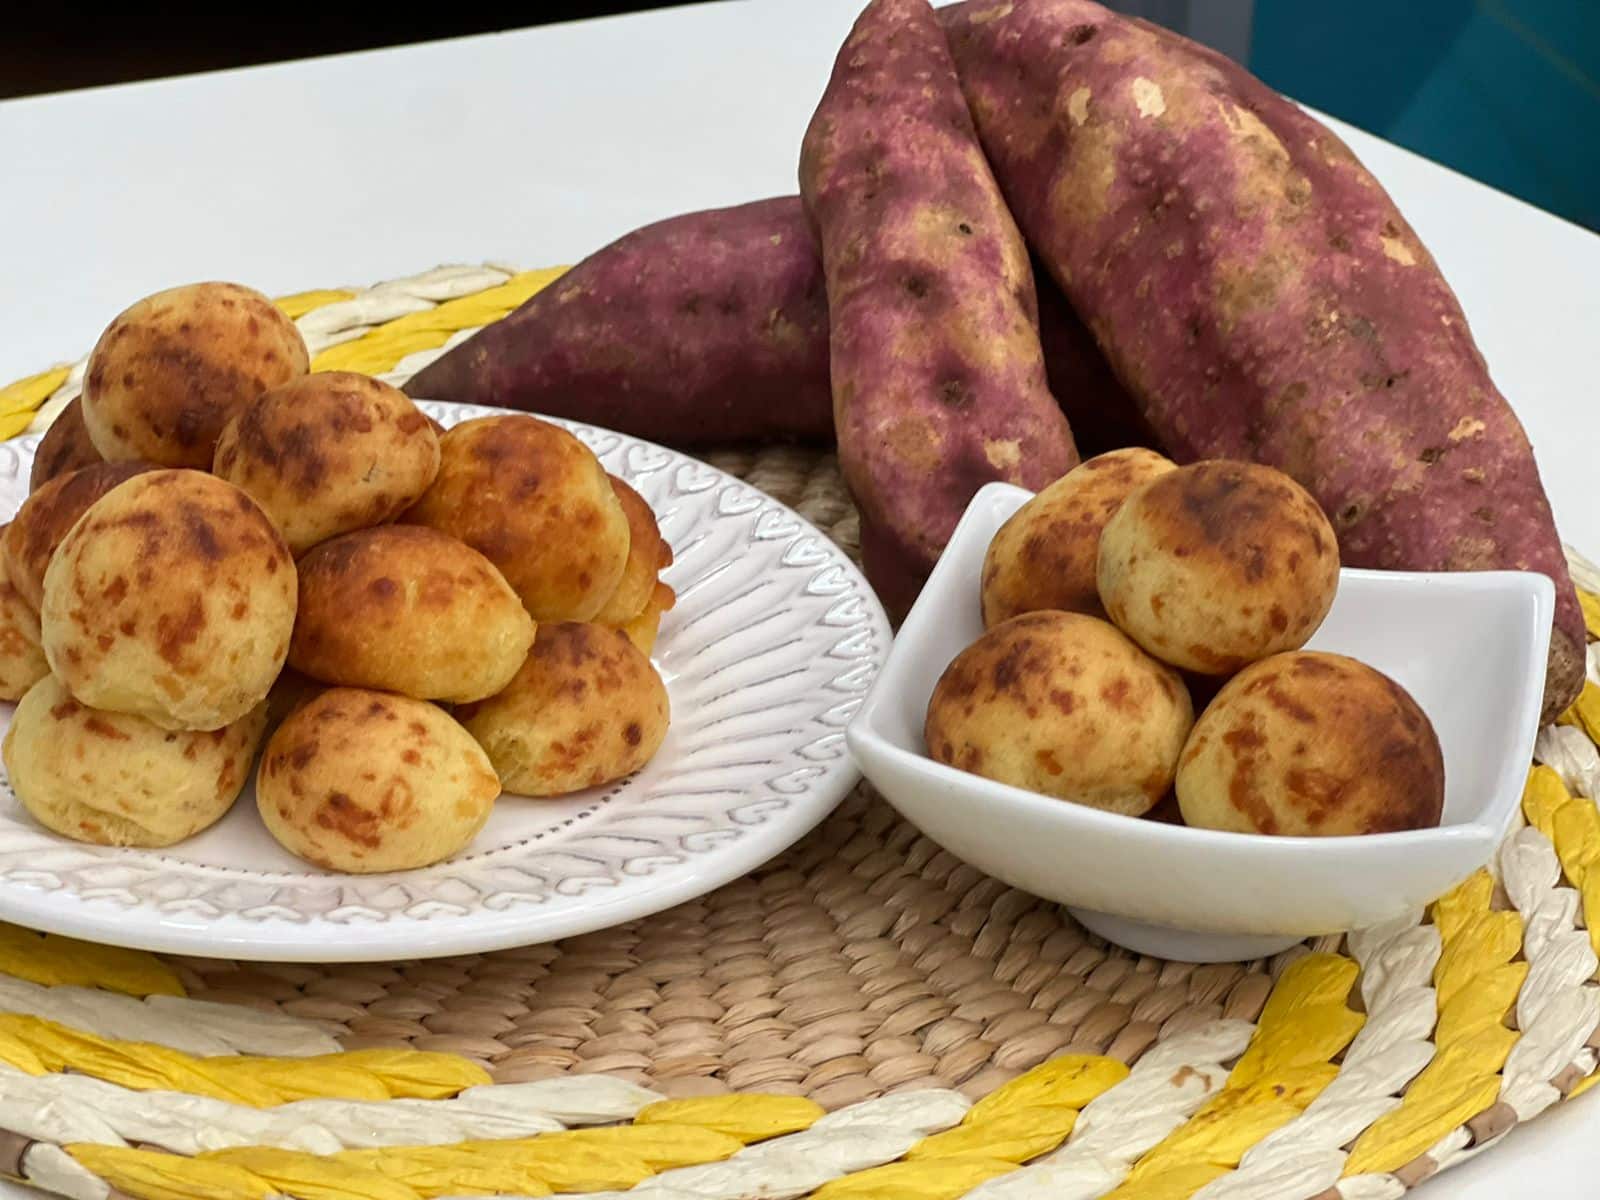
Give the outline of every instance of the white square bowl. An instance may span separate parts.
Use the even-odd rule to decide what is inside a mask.
[[[935,762],[927,756],[923,732],[927,700],[948,663],[982,633],[978,586],[982,562],[993,534],[1032,494],[1007,484],[989,484],[976,495],[895,641],[888,662],[846,735],[861,769],[897,810],[943,848],[1012,885],[1069,906],[1082,925],[1138,952],[1189,961],[1232,961],[1271,954],[1305,937],[1365,927],[1426,905],[1489,860],[1508,829],[1520,799],[1537,731],[1554,600],[1550,579],[1528,572],[1410,573],[1343,569],[1334,606],[1308,647],[1353,656],[1395,679],[1414,697],[1435,726],[1443,751],[1446,781],[1444,816],[1439,828],[1359,837],[1284,837],[1217,832],[1116,815],[1000,783]]]

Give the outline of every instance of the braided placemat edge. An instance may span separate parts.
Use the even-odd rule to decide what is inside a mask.
[[[1085,935],[1059,914],[964,867],[906,828],[867,790],[752,885],[724,889],[760,910],[767,990],[716,977],[707,997],[674,985],[693,979],[605,943],[604,936],[478,958],[513,982],[502,1010],[436,1008],[404,1031],[361,1024],[397,991],[374,982],[379,1000],[317,1004],[318,981],[354,982],[388,971],[421,991],[430,966],[316,970],[129,956],[8,930],[0,948],[0,1129],[0,1171],[75,1196],[108,1179],[142,1196],[206,1174],[205,1194],[367,1194],[332,1191],[288,1133],[261,1143],[288,1157],[210,1156],[201,1141],[173,1156],[175,1135],[149,1116],[159,1097],[197,1098],[159,1083],[222,1053],[328,1054],[332,1048],[409,1043],[417,1054],[478,1059],[492,1071],[471,1087],[446,1078],[440,1100],[391,1090],[416,1081],[377,1075],[393,1105],[456,1105],[473,1119],[453,1127],[482,1139],[480,1105],[514,1107],[518,1120],[564,1123],[537,1104],[539,1087],[632,1088],[629,1101],[591,1102],[605,1120],[636,1118],[658,1097],[678,1095],[680,1108],[621,1128],[707,1129],[783,1098],[698,1096],[724,1089],[807,1092],[823,1101],[806,1121],[740,1127],[750,1144],[723,1163],[723,1188],[875,1195],[906,1187],[918,1195],[1207,1197],[1390,1196],[1493,1145],[1516,1124],[1595,1083],[1600,994],[1587,912],[1600,914],[1597,722],[1594,683],[1576,710],[1542,733],[1519,827],[1491,865],[1422,914],[1221,973],[1135,958]],[[502,316],[560,273],[455,266],[371,288],[305,293],[279,301],[302,327],[318,369],[358,369],[399,382],[483,324]],[[713,454],[713,460],[798,507],[847,546],[854,520],[831,462],[801,450]],[[889,984],[858,1011],[830,1012],[815,958],[791,950],[817,921],[782,921],[798,870],[811,906],[831,917],[844,973]],[[81,362],[0,389],[0,434],[43,428],[78,391]],[[550,965],[586,955],[609,990],[637,975],[655,989],[655,1004],[597,1011],[564,974],[571,1004],[548,1004]],[[97,1137],[81,1142],[34,1126],[14,1098],[27,1086],[57,1114],[73,1107],[49,1080],[96,1085]],[[716,1193],[719,1175],[651,1142],[657,1163],[629,1194]],[[181,993],[270,1009],[257,1041],[193,1033],[230,1012]],[[628,1050],[626,1012],[641,1013],[684,1054]],[[742,1032],[716,1054],[692,1053],[698,1023]],[[964,982],[973,962],[1025,1002],[1021,1008]],[[94,1055],[136,1064],[137,1099],[118,1101],[115,1071]],[[164,1035],[212,1052],[176,1062],[144,1048]],[[827,1145],[848,1147],[829,1174],[795,1175]],[[700,905],[700,924],[739,933],[739,914]],[[392,1182],[438,1167],[390,1153]],[[213,1097],[214,1132],[252,1108]],[[309,1069],[356,1088],[348,1056]],[[516,1045],[483,1031],[500,1023],[535,1036]],[[775,1038],[783,1045],[731,1060],[729,1049]],[[690,1069],[664,1079],[651,1074],[669,1056]],[[445,996],[460,966],[432,964]],[[898,1117],[888,1102],[906,1094],[927,1098]],[[847,1130],[888,1130],[871,1151]],[[629,928],[673,931],[673,913]],[[1175,981],[1199,983],[1166,1013]],[[1583,587],[1600,586],[1591,566],[1574,559]],[[747,950],[710,967],[763,957]],[[914,979],[894,974],[908,957]]]

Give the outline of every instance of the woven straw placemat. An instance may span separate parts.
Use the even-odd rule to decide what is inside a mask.
[[[1269,961],[1197,966],[1137,957],[1085,933],[1060,909],[988,878],[919,835],[865,785],[802,843],[742,881],[648,919],[551,945],[423,962],[335,965],[257,964],[112,951],[0,926],[0,1172],[73,1197],[380,1197],[621,1193],[642,1200],[822,1197],[1273,1198],[1388,1198],[1492,1146],[1513,1127],[1596,1082],[1600,1036],[1600,809],[1600,689],[1592,682],[1575,711],[1540,735],[1521,822],[1493,863],[1434,905],[1385,926],[1304,944]],[[471,329],[508,311],[557,273],[460,267],[370,289],[312,293],[283,300],[311,341],[315,367],[358,369],[400,380]],[[798,510],[854,554],[856,519],[831,455],[787,447],[708,456]],[[75,394],[80,365],[0,389],[0,424],[42,426]],[[1584,588],[1600,587],[1591,567],[1575,561]]]

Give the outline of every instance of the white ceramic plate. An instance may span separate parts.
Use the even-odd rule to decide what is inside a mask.
[[[1135,819],[1036,794],[940,764],[927,756],[922,732],[929,695],[950,661],[982,633],[978,580],[989,541],[1031,494],[1008,484],[989,484],[975,496],[929,582],[902,626],[883,676],[847,734],[865,773],[903,815],[944,848],[1010,884],[1063,904],[1090,930],[1138,952],[1187,961],[1228,961],[1266,956],[1303,938],[1373,925],[1430,902],[1487,861],[1504,836],[1518,805],[1537,729],[1554,598],[1553,584],[1544,575],[1516,572],[1432,574],[1344,570],[1332,609],[1308,648],[1348,654],[1399,681],[1429,716],[1440,739],[1446,775],[1443,823],[1437,828],[1361,837],[1274,837],[1220,832]]]
[[[661,629],[655,659],[671,693],[672,725],[660,752],[646,768],[618,785],[555,801],[503,796],[481,835],[457,858],[421,871],[369,876],[340,875],[312,867],[284,851],[261,825],[250,788],[220,823],[177,847],[157,851],[87,846],[53,835],[29,818],[0,772],[0,919],[103,943],[198,955],[296,961],[355,961],[452,955],[551,941],[642,917],[709,892],[777,855],[830,813],[859,778],[844,744],[844,731],[884,662],[891,641],[888,623],[867,582],[829,539],[791,510],[724,472],[662,447],[611,432],[562,422],[594,449],[607,469],[631,483],[653,507],[676,558],[664,576],[679,596]],[[36,437],[0,444],[0,510],[9,519],[25,497]],[[447,426],[496,410],[426,403],[421,406]],[[0,704],[0,730],[8,724],[13,706]]]

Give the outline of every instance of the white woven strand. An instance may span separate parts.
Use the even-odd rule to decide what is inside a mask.
[[[88,1142],[111,1145],[125,1145],[126,1141],[113,1125],[112,1114],[98,1112],[92,1106],[68,1097],[59,1089],[47,1092],[33,1084],[35,1078],[48,1080],[59,1076],[33,1077],[0,1063],[0,1128],[26,1139],[61,1143]]]
[[[34,1016],[59,1022],[102,1037],[158,1044],[201,1057],[259,1053],[279,1057],[307,1057],[339,1051],[340,1045],[321,1025],[280,1014],[167,996],[142,999],[108,991],[70,986],[44,986],[0,973],[0,1012]]]
[[[442,346],[416,351],[402,358],[391,370],[380,375],[380,380],[400,388],[414,375],[455,347],[478,333],[483,326],[460,329],[452,334]]]
[[[1499,877],[1524,926],[1523,955],[1530,967],[1516,1001],[1518,1036],[1502,1069],[1498,1101],[1510,1109],[1517,1123],[1534,1118],[1562,1098],[1552,1080],[1570,1065],[1589,1056],[1584,1046],[1600,1022],[1600,990],[1590,984],[1598,963],[1585,931],[1575,927],[1581,909],[1576,891],[1562,885],[1561,865],[1549,840],[1535,828],[1524,826],[1507,837],[1495,859]],[[1471,1160],[1497,1142],[1509,1128],[1479,1142],[1467,1126],[1453,1129],[1426,1152],[1431,1175]],[[1405,1185],[1392,1175],[1367,1175],[1341,1180],[1336,1187],[1343,1200],[1364,1200],[1370,1188],[1375,1196]],[[1562,765],[1571,768],[1577,745],[1565,737],[1551,738],[1554,726],[1540,733],[1540,758],[1565,775]],[[1595,746],[1584,736],[1583,743],[1592,754]],[[1583,778],[1581,764],[1574,777]]]
[[[1433,1059],[1437,1001],[1431,979],[1442,950],[1438,930],[1431,925],[1404,925],[1405,920],[1421,922],[1421,911],[1351,935],[1348,945],[1362,968],[1361,987],[1369,1017],[1346,1051],[1338,1076],[1299,1115],[1245,1152],[1237,1169],[1200,1188],[1193,1200],[1268,1200],[1314,1196],[1338,1183],[1349,1157],[1343,1148],[1401,1102],[1399,1093]]]
[[[23,1177],[32,1186],[72,1200],[106,1200],[110,1193],[110,1186],[98,1176],[81,1165],[57,1145],[40,1142],[25,1148],[20,1164]]]
[[[1121,1185],[1137,1160],[1178,1128],[1225,1085],[1229,1065],[1243,1053],[1256,1029],[1245,1021],[1218,1021],[1158,1044],[1141,1057],[1127,1077],[1090,1102],[1082,1112],[1066,1145],[1033,1163],[985,1182],[967,1194],[966,1200],[1094,1200]]]
[[[339,1052],[342,1048],[333,1035],[334,1023],[309,1020],[284,1013],[176,996],[154,995],[145,999],[144,1006],[161,1015],[171,1029],[181,1024],[200,1029],[235,1048],[238,1053],[279,1057],[305,1057]]]
[[[1335,1188],[1341,1200],[1399,1200],[1409,1189],[1392,1174],[1354,1176],[1341,1180]]]
[[[1541,730],[1536,739],[1535,759],[1556,771],[1569,791],[1576,795],[1593,800],[1600,799],[1600,752],[1582,729],[1574,726],[1550,725]]]
[[[1515,1111],[1519,1121],[1532,1119],[1562,1097],[1551,1081],[1576,1058],[1600,1022],[1600,990],[1590,985],[1599,964],[1586,931],[1575,927],[1580,905],[1576,890],[1561,885],[1561,868],[1553,846],[1543,833],[1530,827],[1518,831],[1505,841],[1499,855],[1508,897],[1524,919],[1524,955],[1530,969],[1516,1001],[1517,1024],[1522,1034],[1503,1067],[1500,1099]]]
[[[1570,546],[1564,546],[1569,571],[1576,586],[1591,593],[1600,594],[1600,567],[1595,564]]]
[[[655,1175],[629,1190],[571,1196],[567,1200],[748,1200],[792,1200],[843,1176],[896,1161],[925,1136],[957,1126],[971,1106],[967,1099],[954,1091],[927,1090],[865,1101],[821,1118],[807,1130],[750,1146],[722,1162],[677,1168]]]
[[[661,1094],[618,1079],[594,1075],[472,1088],[451,1099],[366,1101],[317,1099],[260,1108],[174,1091],[138,1091],[83,1075],[53,1073],[35,1077],[0,1063],[0,1128],[30,1139],[60,1143],[149,1144],[183,1155],[231,1147],[258,1145],[322,1154],[352,1149],[527,1137],[576,1125],[608,1124],[631,1119],[646,1105],[662,1099]]]

